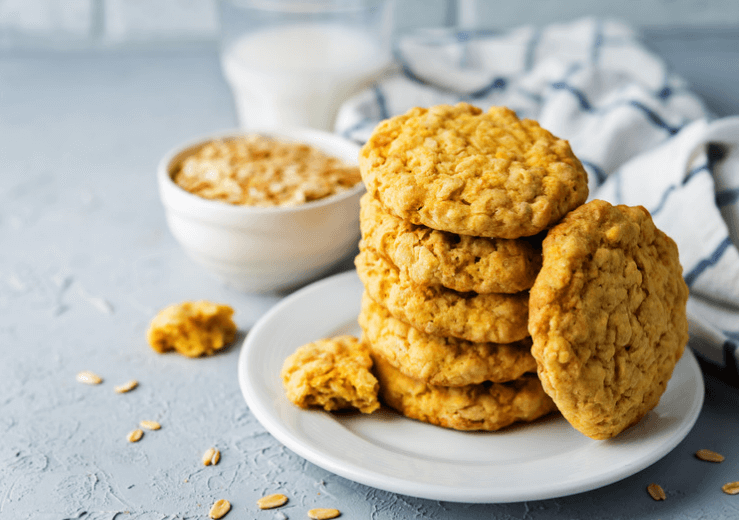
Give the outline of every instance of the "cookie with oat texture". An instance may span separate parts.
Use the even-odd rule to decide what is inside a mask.
[[[461,386],[489,381],[504,382],[516,379],[526,373],[536,371],[536,363],[530,351],[531,338],[507,344],[491,343],[476,343],[449,337],[437,336],[424,333],[395,318],[381,305],[374,301],[365,293],[362,299],[362,305],[358,321],[363,331],[363,338],[369,343],[371,352],[382,357],[408,377],[434,385]]]
[[[555,137],[533,120],[520,120],[512,110],[504,107],[492,107],[486,112],[465,102],[454,106],[440,105],[429,108],[414,108],[404,114],[387,119],[379,124],[361,150],[359,157],[360,172],[368,192],[399,218],[434,229],[465,235],[505,238],[532,236],[554,225],[568,212],[586,201],[588,193],[587,174],[566,140]]]
[[[530,292],[529,329],[533,339],[532,353],[536,360],[542,385],[567,420],[582,433],[594,439],[609,439],[637,422],[658,403],[688,340],[686,309],[688,289],[683,279],[676,243],[655,226],[648,211],[642,207],[614,206],[605,201],[594,200],[574,210],[549,232],[543,243],[543,267]]]
[[[516,422],[530,422],[556,410],[553,402],[543,390],[540,382],[534,374],[529,374],[510,382],[478,384],[458,387],[449,387],[430,385],[407,377],[380,356],[374,356],[376,374],[380,383],[380,395],[383,402],[408,417],[432,424],[452,429],[470,431],[478,430],[493,431],[499,430]]]
[[[400,219],[382,207],[380,203],[369,194],[365,194],[360,201],[360,225],[364,242],[369,247],[398,267],[415,284],[425,286],[440,285],[459,292],[494,293],[515,293],[530,289],[541,266],[541,237],[533,237],[526,239],[500,239],[468,236],[436,230]]]
[[[439,286],[419,286],[410,281],[407,276],[394,265],[360,243],[360,252],[354,260],[358,274],[369,296],[388,309],[393,316],[426,333],[443,336],[450,336],[474,342],[510,343],[528,337],[528,292],[512,294],[491,294],[461,293]]]

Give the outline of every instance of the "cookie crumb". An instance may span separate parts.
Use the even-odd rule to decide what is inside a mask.
[[[705,449],[699,449],[695,454],[696,457],[701,460],[706,461],[718,463],[722,462],[726,459],[724,456],[718,453],[711,450]]]
[[[656,483],[652,483],[647,487],[647,491],[652,498],[656,501],[664,500],[666,499],[666,495],[662,487]]]
[[[203,454],[202,461],[203,465],[207,466],[212,465],[217,465],[220,460],[220,451],[212,447],[211,447]]]
[[[288,502],[288,497],[282,494],[273,494],[262,497],[258,500],[257,504],[260,509],[270,509],[282,506],[283,505]]]
[[[219,499],[214,503],[209,512],[209,517],[214,520],[217,520],[224,517],[231,509],[231,505],[229,501],[224,499]]]
[[[370,413],[381,407],[377,396],[379,388],[377,380],[371,371],[373,363],[368,346],[353,336],[345,335],[316,341],[302,346],[285,360],[281,372],[284,389],[289,400],[301,408],[320,407],[328,411],[356,408],[363,413]]]
[[[138,381],[134,379],[129,381],[125,383],[114,387],[114,391],[117,393],[125,393],[129,392],[134,389],[139,385]]]
[[[152,349],[159,353],[163,353],[173,350],[187,357],[197,357],[211,355],[228,345],[235,339],[237,328],[232,318],[234,311],[232,307],[207,301],[187,302],[171,305],[161,310],[153,319],[147,332],[147,338]]]
[[[77,374],[76,379],[80,383],[92,385],[98,385],[102,383],[103,379],[96,374],[90,371],[82,371]]]
[[[326,508],[316,508],[308,511],[308,515],[310,519],[317,520],[327,520],[332,519],[337,517],[341,514],[338,509]]]
[[[128,442],[133,443],[140,441],[143,436],[143,432],[141,429],[137,429],[130,432],[127,437]]]

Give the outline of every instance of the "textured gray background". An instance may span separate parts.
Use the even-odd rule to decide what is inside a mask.
[[[559,519],[572,518],[737,518],[739,499],[720,492],[723,483],[738,480],[739,390],[708,376],[706,404],[694,430],[672,453],[651,467],[619,483],[591,492],[554,500],[498,505],[449,504],[411,498],[360,486],[307,463],[274,440],[251,415],[239,392],[236,375],[238,345],[213,358],[197,360],[153,353],[144,341],[147,324],[157,309],[174,302],[202,298],[233,305],[242,335],[280,298],[243,295],[221,287],[185,258],[166,227],[153,176],[158,158],[173,145],[201,134],[235,126],[232,103],[218,66],[216,46],[202,45],[186,49],[56,53],[18,50],[0,56],[0,490],[0,519],[162,519],[205,518],[212,501],[226,497],[234,506],[227,519],[304,517],[311,507],[337,507],[345,518]],[[738,31],[681,32],[654,30],[647,41],[691,81],[718,114],[739,113]],[[278,511],[257,511],[255,500],[270,492],[285,492],[292,501]],[[162,430],[148,433],[137,445],[124,439],[142,418],[161,421]],[[728,460],[719,466],[697,461],[691,454],[706,446],[726,454]],[[95,388],[74,382],[77,371],[91,369],[106,379]],[[222,450],[222,462],[214,467],[201,466],[200,455],[211,445]],[[654,502],[644,491],[650,482],[659,482],[668,493],[666,502]],[[130,394],[115,394],[112,387],[133,378],[142,385]]]

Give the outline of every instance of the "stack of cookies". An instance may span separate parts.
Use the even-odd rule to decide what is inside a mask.
[[[356,268],[365,288],[359,322],[372,353],[383,402],[411,418],[459,430],[496,430],[518,421],[531,421],[556,409],[536,374],[537,364],[531,352],[532,340],[528,332],[529,292],[542,266],[541,241],[545,232],[588,198],[587,175],[566,141],[556,138],[533,121],[518,119],[513,111],[497,106],[486,112],[462,102],[455,106],[440,105],[429,109],[418,108],[380,123],[360,153],[360,171],[368,192],[362,199],[360,218],[362,237]]]

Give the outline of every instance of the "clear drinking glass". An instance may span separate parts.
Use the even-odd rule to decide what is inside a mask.
[[[386,70],[391,63],[392,0],[224,0],[221,7],[223,39],[221,59],[223,71],[233,91],[240,127],[247,129],[300,126],[332,130],[335,117],[342,102]]]

